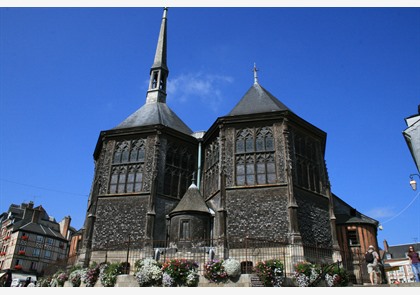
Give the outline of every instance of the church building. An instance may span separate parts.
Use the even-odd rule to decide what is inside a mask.
[[[201,246],[208,246],[215,241],[228,240],[234,237],[246,237],[262,238],[294,245],[315,245],[337,251],[332,259],[337,259],[344,243],[348,247],[347,224],[354,230],[353,224],[368,226],[368,245],[364,245],[363,239],[356,239],[362,251],[372,243],[376,244],[376,221],[367,217],[358,220],[355,210],[332,194],[325,161],[326,133],[297,115],[261,85],[254,64],[254,82],[228,114],[217,118],[206,132],[195,132],[174,113],[166,102],[166,93],[169,70],[167,64],[167,8],[163,13],[154,61],[150,70],[150,81],[144,105],[112,129],[101,132],[94,151],[95,171],[87,209],[84,227],[83,248],[79,261],[87,265],[95,256],[95,252],[102,249],[121,250],[119,242],[129,239],[132,246],[137,243],[154,249],[162,240],[172,247],[192,247],[192,241],[201,241]],[[340,212],[340,225],[334,212]]]

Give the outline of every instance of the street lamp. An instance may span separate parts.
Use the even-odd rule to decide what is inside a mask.
[[[413,178],[414,175],[417,175],[420,179],[420,175],[418,174],[410,174],[410,180],[411,178],[410,182],[410,186],[411,186],[413,190],[416,190],[417,186],[417,184],[415,180]]]

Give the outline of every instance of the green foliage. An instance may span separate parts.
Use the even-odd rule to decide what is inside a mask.
[[[305,261],[304,261],[297,263],[294,268],[294,277],[296,282],[299,287],[304,287],[313,286],[319,277],[321,273],[321,267],[315,264]]]
[[[325,280],[327,284],[327,286],[334,287],[344,286],[348,286],[349,282],[349,276],[347,272],[344,268],[340,268],[337,264],[335,264],[331,267],[325,270]]]
[[[186,286],[193,287],[198,285],[199,276],[197,271],[198,265],[196,262],[184,259],[172,259],[165,261],[162,266],[162,271],[170,276],[172,280],[172,285],[179,286]]]
[[[88,268],[87,268],[83,275],[81,279],[82,281],[86,286],[87,287],[93,287],[97,281],[99,277],[100,271],[100,266],[95,263],[94,263]]]
[[[162,283],[162,278],[163,272],[162,274],[161,264],[155,260],[150,258],[145,258],[135,262],[135,267],[136,271],[135,276],[138,282],[140,287],[155,286],[160,286]]]
[[[223,264],[223,260],[212,260],[204,264],[204,277],[211,282],[218,283],[222,283],[227,281],[228,279],[228,275],[225,270]]]
[[[270,260],[258,262],[254,268],[254,270],[259,278],[263,285],[269,287],[274,287],[272,286],[279,287],[283,285],[284,279],[284,266],[282,261],[275,259]]]
[[[112,287],[115,285],[116,281],[118,275],[122,274],[123,270],[123,268],[122,263],[115,262],[117,263],[110,263],[104,264],[101,268],[100,266],[101,272],[99,276],[101,281],[101,282],[104,287]]]

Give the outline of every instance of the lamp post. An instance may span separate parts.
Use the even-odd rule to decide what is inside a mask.
[[[413,175],[414,177],[415,175],[419,177],[420,179],[420,175],[418,174],[410,174],[410,185],[414,191],[417,189],[417,182],[413,179]]]

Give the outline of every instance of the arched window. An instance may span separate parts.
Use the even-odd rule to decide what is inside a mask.
[[[247,128],[239,130],[236,137],[236,148],[235,152],[236,156],[236,185],[240,186],[244,185],[267,184],[272,184],[276,182],[275,156],[274,145],[274,140],[271,127],[263,127],[261,128]]]
[[[117,143],[115,148],[112,165],[109,189],[109,194],[115,194],[139,192],[142,191],[143,185],[143,173],[145,157],[145,139],[139,139],[137,140],[128,140]]]

